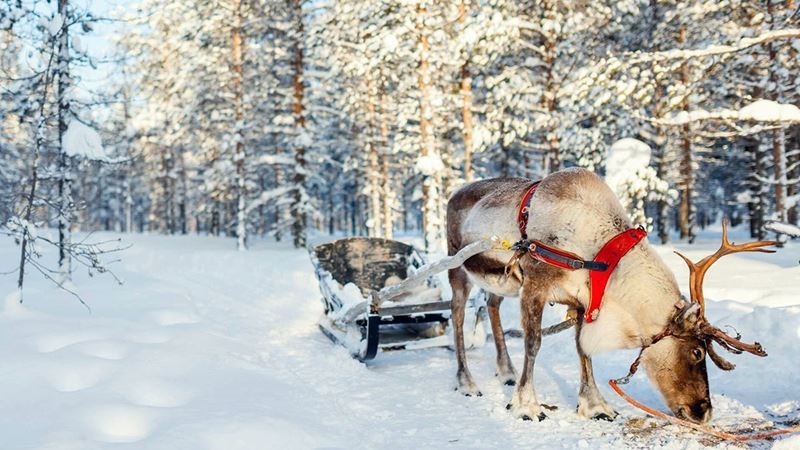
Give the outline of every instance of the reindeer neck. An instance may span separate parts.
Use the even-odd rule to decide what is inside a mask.
[[[598,319],[592,323],[584,326],[581,335],[581,345],[588,354],[614,349],[640,347],[655,335],[662,331],[671,319],[675,303],[680,297],[678,286],[674,276],[655,252],[647,243],[643,242],[621,260],[607,287]]]

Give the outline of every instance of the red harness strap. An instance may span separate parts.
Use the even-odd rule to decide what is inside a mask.
[[[547,246],[538,241],[529,241],[526,230],[528,222],[531,199],[541,181],[537,181],[530,186],[523,197],[518,210],[517,219],[522,240],[514,245],[514,249],[526,249],[533,258],[549,264],[569,270],[586,269],[590,271],[590,305],[584,316],[584,321],[589,324],[596,319],[600,308],[605,290],[612,273],[622,257],[647,235],[646,231],[641,227],[627,230],[615,236],[604,245],[593,260],[587,261],[572,253],[553,247]]]
[[[589,307],[585,313],[584,320],[586,323],[590,323],[596,319],[601,305],[603,296],[609,280],[615,268],[621,259],[625,255],[648,234],[643,228],[633,228],[625,231],[615,236],[605,244],[595,257],[594,261],[607,264],[609,269],[602,271],[590,271],[590,296],[591,298]]]
[[[517,217],[520,233],[523,239],[527,239],[526,229],[528,221],[531,197],[533,196],[541,181],[535,181],[532,185],[526,192],[519,207]]]

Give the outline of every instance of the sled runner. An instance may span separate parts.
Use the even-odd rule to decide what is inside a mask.
[[[353,356],[362,361],[373,359],[380,350],[415,349],[451,345],[450,326],[450,301],[443,300],[441,288],[434,274],[445,269],[424,270],[425,259],[414,247],[397,241],[379,238],[354,237],[336,240],[310,249],[310,255],[320,287],[325,314],[319,324],[321,330],[333,341],[348,348]],[[467,346],[479,346],[485,342],[486,294],[482,291],[468,300],[464,333],[468,338]],[[409,280],[415,273],[417,281]]]

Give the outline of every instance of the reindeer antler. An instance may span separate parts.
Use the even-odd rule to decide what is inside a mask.
[[[775,251],[762,248],[769,246],[776,245],[777,241],[758,241],[741,244],[733,244],[728,241],[727,232],[727,220],[723,220],[722,242],[719,249],[715,253],[704,258],[696,263],[677,251],[675,253],[683,259],[689,267],[690,275],[689,283],[691,300],[698,303],[700,308],[698,315],[700,319],[697,331],[699,335],[706,340],[709,355],[717,366],[724,370],[732,370],[735,366],[718,355],[711,346],[712,340],[723,348],[733,353],[747,352],[762,357],[767,355],[759,343],[749,344],[740,341],[741,336],[732,337],[717,327],[711,325],[705,317],[705,302],[702,288],[705,275],[710,266],[722,257],[730,254],[742,252],[753,252],[774,253]]]
[[[675,253],[683,259],[689,267],[690,273],[690,292],[692,301],[698,302],[700,306],[700,316],[704,316],[705,308],[702,287],[705,275],[710,266],[722,257],[730,254],[742,252],[751,252],[774,253],[774,250],[763,249],[762,247],[776,245],[777,241],[758,241],[742,244],[733,244],[728,241],[727,234],[727,218],[722,221],[722,242],[719,249],[713,254],[705,257],[696,264],[682,254],[676,251]]]

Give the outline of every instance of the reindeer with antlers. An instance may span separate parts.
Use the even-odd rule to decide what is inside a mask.
[[[474,283],[491,293],[488,308],[497,351],[497,375],[505,384],[517,384],[508,409],[521,419],[545,418],[533,385],[534,364],[541,342],[541,315],[546,302],[562,303],[577,311],[576,344],[581,366],[581,381],[577,411],[582,417],[611,420],[617,415],[601,395],[595,383],[590,355],[619,348],[641,348],[640,358],[650,377],[676,416],[696,422],[708,422],[712,413],[705,359],[706,353],[717,366],[728,371],[734,367],[714,350],[712,342],[733,353],[747,352],[760,356],[767,356],[759,344],[746,344],[710,324],[705,315],[702,281],[709,267],[723,256],[738,252],[770,252],[762,247],[776,244],[770,240],[734,245],[727,240],[727,228],[724,224],[722,245],[717,252],[695,264],[684,257],[690,268],[691,302],[683,299],[674,276],[647,242],[645,230],[633,228],[620,203],[602,179],[587,170],[573,168],[551,174],[540,182],[517,178],[498,178],[469,183],[449,199],[447,215],[448,248],[451,255],[488,234],[504,237],[519,235],[523,238],[508,250],[492,250],[469,258],[462,266],[448,272],[453,292],[452,308],[457,362],[457,389],[468,395],[481,395],[467,366],[463,337],[464,304]],[[523,369],[519,381],[506,349],[498,307],[505,296],[520,296],[525,349]]]

